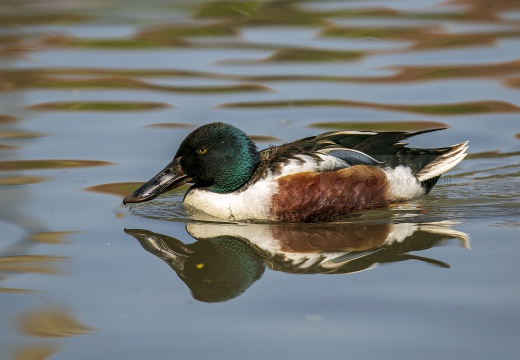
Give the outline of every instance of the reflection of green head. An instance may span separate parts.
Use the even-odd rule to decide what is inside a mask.
[[[187,246],[194,252],[186,260],[181,278],[191,290],[194,298],[200,301],[209,302],[222,302],[237,297],[262,276],[265,266],[261,258],[248,246],[236,238],[228,236],[221,236],[206,240],[201,240]]]

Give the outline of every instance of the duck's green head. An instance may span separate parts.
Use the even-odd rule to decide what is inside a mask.
[[[151,200],[160,194],[180,186],[186,183],[193,183],[198,187],[205,187],[210,191],[221,193],[231,192],[239,188],[246,183],[259,163],[260,156],[256,146],[243,131],[231,125],[223,123],[212,123],[202,126],[193,131],[181,144],[174,158],[164,169],[133,193],[122,200],[125,204]]]

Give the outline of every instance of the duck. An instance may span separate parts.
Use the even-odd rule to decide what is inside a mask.
[[[202,212],[213,217],[230,221],[247,222],[314,222],[329,221],[356,211],[380,208],[416,199],[429,193],[442,175],[457,165],[467,155],[468,141],[451,146],[429,149],[407,147],[405,140],[411,137],[443,129],[437,128],[412,132],[396,131],[335,131],[307,137],[259,151],[255,143],[240,129],[230,124],[218,122],[201,125],[188,135],[181,143],[173,159],[158,173],[123,200],[124,205],[149,201],[166,192],[188,183],[193,184],[184,195],[183,204],[188,213]]]

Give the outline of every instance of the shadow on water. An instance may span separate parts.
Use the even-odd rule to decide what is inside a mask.
[[[167,263],[190,289],[194,298],[204,302],[219,302],[231,300],[244,292],[255,282],[260,279],[266,266],[273,270],[294,274],[349,274],[371,269],[380,264],[414,260],[449,269],[448,264],[439,260],[412,254],[441,244],[450,239],[458,239],[463,247],[469,248],[469,239],[468,234],[452,229],[453,222],[443,221],[428,223],[415,223],[361,222],[326,224],[307,224],[300,226],[253,224],[227,224],[193,223],[187,225],[187,232],[198,241],[194,243],[186,244],[173,237],[142,229],[125,229],[126,233],[136,238],[144,249]]]

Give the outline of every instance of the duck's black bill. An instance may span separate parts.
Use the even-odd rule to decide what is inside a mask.
[[[164,260],[172,255],[179,257],[187,257],[194,253],[194,252],[178,239],[143,229],[129,229],[125,228],[124,232],[132,236],[139,241],[143,248]]]
[[[136,190],[131,194],[124,198],[123,204],[145,202],[154,199],[159,195],[187,183],[193,181],[184,171],[179,162],[179,158],[176,158],[171,162],[160,172],[151,179]]]

